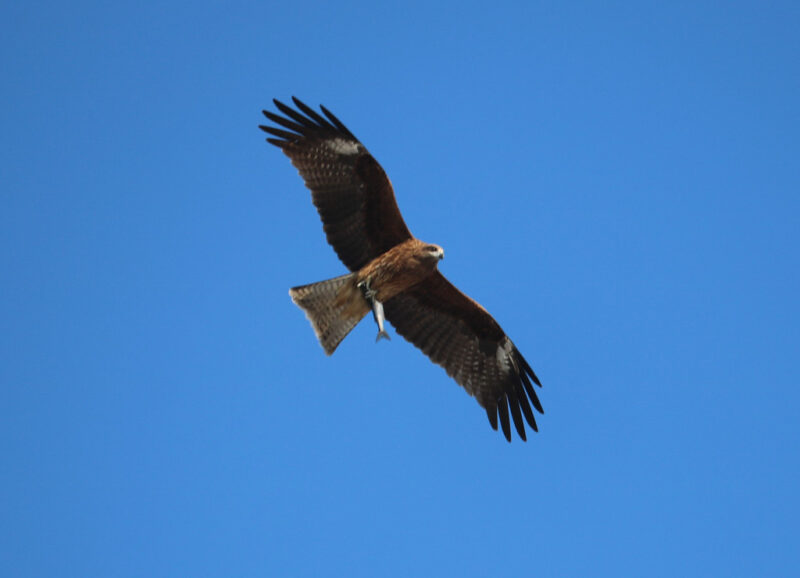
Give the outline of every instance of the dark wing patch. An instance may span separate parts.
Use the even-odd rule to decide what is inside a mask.
[[[539,412],[543,410],[532,384],[541,385],[533,370],[498,324],[484,308],[462,293],[437,271],[412,289],[397,295],[384,304],[385,315],[399,334],[423,351],[431,360],[445,369],[448,374],[484,407],[491,425],[497,431],[499,415],[500,426],[507,440],[511,441],[511,424],[512,420],[520,439],[526,440],[524,420],[534,431],[538,431],[531,405]]]
[[[319,213],[328,241],[344,264],[352,271],[356,271],[394,246],[412,237],[400,214],[391,184],[383,169],[367,150],[339,120],[323,106],[320,114],[293,97],[296,110],[276,100],[275,105],[284,116],[268,111],[263,111],[264,116],[278,126],[259,126],[272,136],[267,141],[280,148],[292,161],[312,194],[312,200]]]

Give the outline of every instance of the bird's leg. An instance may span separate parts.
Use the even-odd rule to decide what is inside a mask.
[[[366,280],[358,284],[358,286],[366,300],[370,303],[375,321],[378,326],[379,331],[376,338],[376,342],[383,338],[390,339],[389,335],[384,328],[384,323],[385,317],[384,315],[383,304],[375,298],[377,293],[369,287],[369,280]]]
[[[357,286],[361,291],[366,300],[372,303],[374,299],[377,294],[377,292],[371,289],[370,286],[369,279],[364,279],[366,280],[360,282]]]

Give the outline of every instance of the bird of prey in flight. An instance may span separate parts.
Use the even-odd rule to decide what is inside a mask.
[[[492,316],[483,307],[453,286],[437,269],[444,252],[440,246],[423,242],[412,235],[401,216],[389,178],[363,144],[327,108],[320,106],[321,114],[294,97],[295,109],[274,99],[277,112],[263,111],[266,118],[277,126],[259,126],[271,136],[266,140],[281,149],[299,171],[319,212],[327,239],[350,273],[328,280],[292,288],[289,296],[304,310],[326,354],[332,354],[344,337],[371,311],[378,326],[378,338],[387,337],[383,320],[388,320],[399,333],[439,365],[485,409],[492,428],[498,429],[498,421],[507,440],[511,441],[511,420],[521,440],[526,440],[525,423],[538,432],[532,408],[544,413],[532,384],[542,387],[532,368]]]

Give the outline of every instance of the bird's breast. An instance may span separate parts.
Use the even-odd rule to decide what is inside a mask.
[[[367,281],[371,289],[376,292],[376,297],[378,301],[384,302],[415,285],[424,279],[435,270],[435,263],[420,258],[418,248],[419,241],[413,239],[394,247],[371,261],[358,272],[358,282]]]

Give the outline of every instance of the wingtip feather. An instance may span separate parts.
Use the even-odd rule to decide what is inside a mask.
[[[515,397],[508,396],[508,403],[512,419],[516,430],[520,438],[524,441],[526,441],[526,437],[524,424],[520,408],[521,401]]]
[[[336,128],[328,121],[312,108],[295,97],[292,97],[297,108],[313,120],[321,127],[332,129]]]
[[[524,415],[525,419],[531,428],[536,429],[536,425],[535,418],[525,391],[521,384],[517,383],[515,388],[516,390],[516,396],[519,401],[520,406]]]
[[[498,427],[497,416],[497,410],[496,406],[490,406],[485,408],[487,415],[488,419],[493,430],[497,431]]]
[[[504,396],[499,399],[498,410],[502,431],[508,442],[511,442],[511,435],[508,408],[507,402],[505,396]]]

